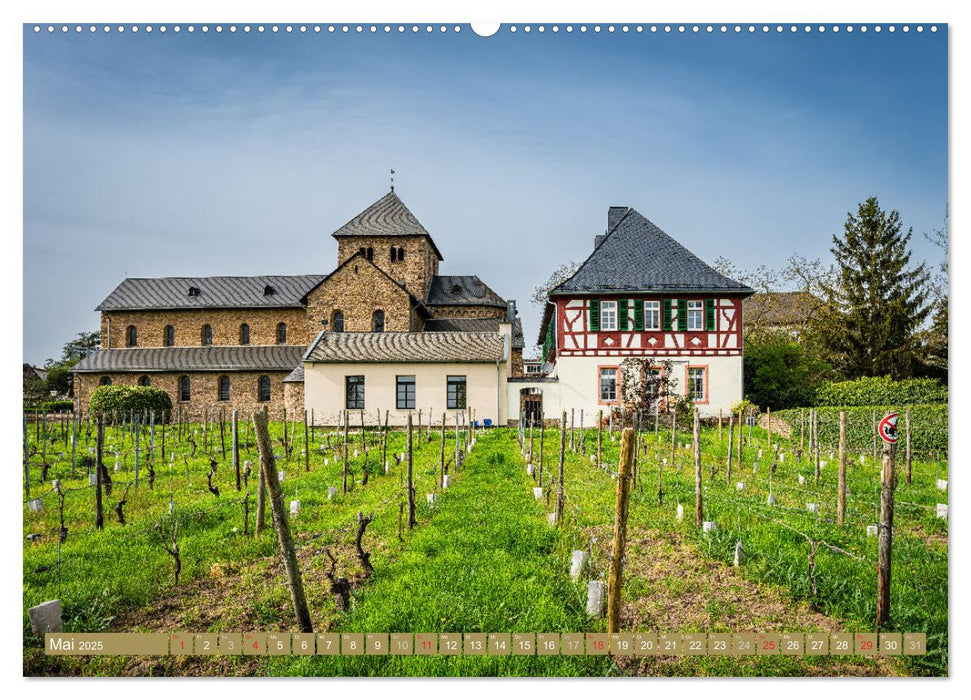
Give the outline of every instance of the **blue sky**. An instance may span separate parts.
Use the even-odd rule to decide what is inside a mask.
[[[855,205],[872,194],[914,228],[914,258],[936,261],[940,255],[920,234],[942,226],[947,200],[947,31],[915,33],[650,34],[508,33],[479,38],[465,26],[460,34],[331,34],[73,33],[24,31],[24,360],[41,364],[79,331],[99,328],[95,306],[126,276],[327,273],[335,266],[336,244],[329,234],[388,190],[388,169],[396,169],[396,191],[434,237],[445,258],[442,274],[476,274],[503,296],[517,299],[529,341],[535,337],[540,312],[527,298],[558,264],[587,256],[612,204],[633,206],[709,263],[724,255],[740,268],[781,267],[791,253],[828,259],[831,239]]]

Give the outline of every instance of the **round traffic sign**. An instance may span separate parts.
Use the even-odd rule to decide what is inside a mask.
[[[890,412],[883,417],[879,424],[878,429],[879,434],[883,441],[889,443],[896,443],[898,439],[897,421],[899,416],[898,412]]]

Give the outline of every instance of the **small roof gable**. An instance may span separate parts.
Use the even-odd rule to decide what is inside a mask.
[[[722,292],[751,294],[754,290],[719,273],[634,209],[628,208],[621,217],[612,209],[612,217],[616,222],[573,276],[552,290],[550,296],[578,293],[617,292],[653,292],[668,293],[691,292]]]
[[[319,283],[308,289],[301,299],[302,304],[306,304],[309,294],[315,290],[320,286],[332,278],[336,278],[338,272],[348,267],[353,263],[360,263],[367,264],[378,272],[392,284],[407,294],[413,306],[417,308],[420,313],[427,315],[427,309],[425,309],[422,301],[416,297],[401,283],[395,280],[386,272],[372,261],[367,260],[366,256],[358,250],[327,276],[323,276]]]
[[[426,236],[440,261],[444,259],[429,233],[392,190],[349,221],[332,234],[336,238],[366,236]]]
[[[125,278],[95,309],[101,311],[170,309],[263,308],[297,308],[301,306],[301,299],[307,292],[325,279],[326,275],[266,276],[167,277],[163,278]]]
[[[448,306],[455,305],[488,306],[500,308],[507,308],[507,302],[475,275],[440,275],[432,277],[426,297],[425,304],[429,306]]]

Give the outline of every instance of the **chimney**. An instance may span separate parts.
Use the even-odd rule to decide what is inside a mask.
[[[616,225],[628,210],[628,207],[622,206],[612,206],[608,209],[607,232],[608,232]]]
[[[511,324],[515,324],[516,312],[516,300],[507,300],[507,322]]]

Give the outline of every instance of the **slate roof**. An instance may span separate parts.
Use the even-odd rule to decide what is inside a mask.
[[[611,207],[611,220],[616,222],[608,229],[605,237],[573,276],[550,292],[550,296],[578,293],[617,292],[623,291],[672,293],[685,292],[725,292],[752,294],[753,290],[717,272],[637,211],[629,207],[621,217],[617,207]]]
[[[300,364],[289,373],[282,381],[286,383],[303,383],[305,379],[303,364]]]
[[[392,190],[349,221],[332,234],[336,238],[356,236],[426,236],[440,261],[444,259],[428,232]]]
[[[326,275],[265,276],[170,277],[162,278],[126,278],[95,309],[106,311],[159,309],[285,308],[300,308],[303,296],[325,279]],[[198,296],[189,296],[189,287],[198,289]],[[267,286],[272,287],[273,294],[263,294]]]
[[[304,346],[283,345],[279,346],[231,346],[132,348],[98,350],[73,367],[74,372],[141,372],[246,371],[289,371],[299,364],[305,350]]]
[[[471,332],[488,332],[497,333],[503,319],[491,318],[456,318],[452,319],[430,319],[425,322],[424,330],[430,332],[446,332],[450,331]],[[525,345],[521,319],[517,316],[513,325],[512,340],[512,347],[516,349],[523,349]]]
[[[426,306],[447,305],[463,305],[486,306],[506,308],[506,301],[484,283],[476,275],[440,275],[432,278],[425,302]]]
[[[503,358],[503,338],[494,333],[478,332],[389,332],[381,333],[357,332],[334,333],[321,333],[303,358],[307,362],[425,362],[438,363],[461,362],[494,362]]]

